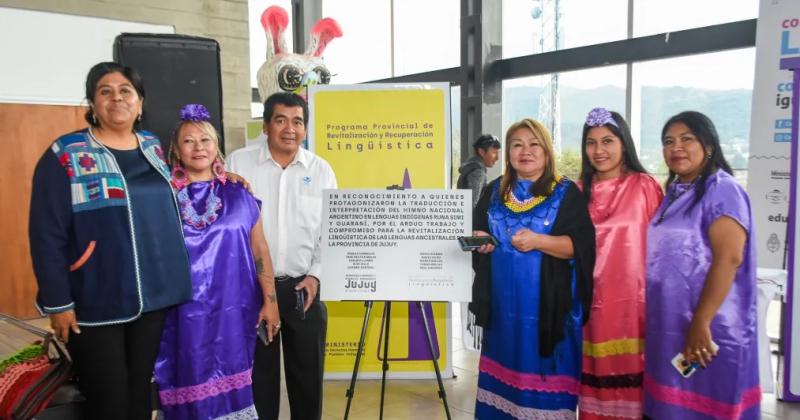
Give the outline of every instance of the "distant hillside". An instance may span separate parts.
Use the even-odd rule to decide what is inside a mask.
[[[749,139],[752,91],[743,89],[731,90],[716,90],[676,87],[646,87],[642,87],[642,111],[640,132],[632,134],[640,139],[643,149],[660,149],[660,132],[666,119],[682,110],[696,110],[706,113],[715,122],[723,144]],[[586,113],[595,106],[602,106],[624,114],[624,89],[611,86],[604,86],[591,89],[561,88],[561,120],[562,148],[578,150],[580,144],[581,131]],[[542,89],[538,87],[511,87],[503,90],[503,127],[507,127],[512,123],[526,117],[539,118],[539,99]]]

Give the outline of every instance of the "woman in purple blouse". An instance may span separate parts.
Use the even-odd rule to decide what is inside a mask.
[[[662,131],[663,155],[669,170],[665,197],[649,226],[647,243],[645,381],[645,416],[654,419],[760,419],[760,391],[758,373],[756,327],[756,261],[752,215],[749,198],[744,190],[735,180],[721,150],[718,134],[710,118],[698,112],[686,111],[669,118]]]
[[[260,203],[240,184],[227,182],[215,129],[209,122],[210,115],[203,105],[190,104],[181,109],[181,122],[172,140],[168,157],[172,166],[172,179],[180,206],[183,232],[191,266],[192,298],[167,312],[155,373],[161,404],[166,420],[234,419],[241,420],[257,419],[252,390],[252,370],[257,324],[265,321],[267,341],[280,329],[272,266],[260,216]]]

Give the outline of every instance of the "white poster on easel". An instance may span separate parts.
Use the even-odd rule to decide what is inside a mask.
[[[323,217],[322,260],[326,270],[326,281],[321,284],[321,295],[325,300],[424,301],[467,302],[471,300],[471,253],[462,250],[457,240],[459,236],[469,236],[471,231],[471,190],[439,190],[425,189],[403,190],[353,189],[325,191]]]

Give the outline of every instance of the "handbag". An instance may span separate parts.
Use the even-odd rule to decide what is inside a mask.
[[[0,420],[27,420],[44,410],[59,388],[73,376],[72,362],[63,344],[57,341],[51,332],[41,329],[6,315],[0,314],[0,320],[24,330],[42,339],[0,361]]]

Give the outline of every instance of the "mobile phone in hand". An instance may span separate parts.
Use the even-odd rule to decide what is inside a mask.
[[[691,377],[697,370],[701,366],[699,362],[695,361],[688,362],[681,351],[672,358],[671,363],[678,372],[682,377],[687,378]],[[711,344],[712,349],[711,349],[713,353],[718,353],[719,347],[716,343],[712,341]]]
[[[295,309],[298,313],[300,319],[305,321],[306,315],[305,307],[306,297],[306,289],[295,290],[296,298],[296,305]]]
[[[700,365],[698,362],[694,361],[690,362],[685,359],[683,353],[677,353],[671,361],[672,366],[675,368],[682,377],[687,378],[691,377],[697,370]]]
[[[259,324],[257,328],[257,336],[262,343],[266,346],[268,346],[272,343],[268,340],[267,330],[267,327],[266,320],[262,320]]]
[[[472,251],[477,249],[486,244],[491,244],[497,247],[497,240],[492,236],[470,236],[466,237],[459,237],[458,240],[462,250],[465,251]]]

